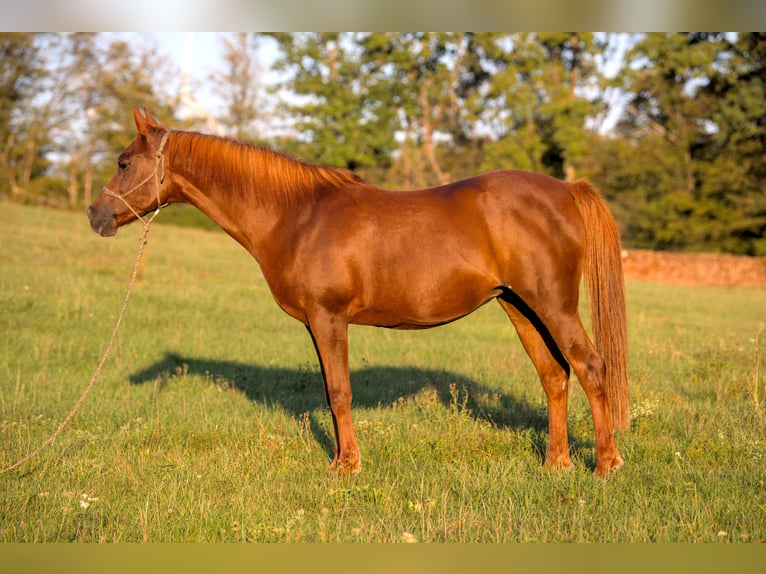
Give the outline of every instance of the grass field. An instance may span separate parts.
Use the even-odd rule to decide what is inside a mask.
[[[382,541],[609,541],[763,542],[766,537],[766,356],[766,291],[754,289],[694,288],[635,282],[628,283],[632,430],[616,435],[626,466],[605,482],[592,477],[595,459],[591,414],[580,386],[571,385],[569,417],[573,472],[542,472],[541,465],[547,442],[547,417],[543,391],[509,321],[498,305],[490,304],[462,321],[430,331],[404,332],[352,327],[350,334],[354,417],[364,464],[361,476],[336,479],[326,472],[332,447],[331,424],[310,339],[305,329],[278,309],[249,254],[223,233],[161,225],[162,215],[150,232],[146,258],[114,349],[96,386],[66,431],[31,463],[0,477],[0,541]],[[0,467],[5,467],[31,451],[56,429],[89,381],[114,326],[136,254],[139,226],[126,227],[113,239],[101,239],[90,231],[84,215],[0,203]]]

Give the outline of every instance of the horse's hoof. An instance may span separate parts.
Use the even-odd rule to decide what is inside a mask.
[[[606,479],[612,473],[617,471],[623,466],[624,462],[622,458],[619,454],[616,454],[608,463],[604,464],[599,463],[594,471],[594,475],[599,478]]]
[[[571,470],[575,468],[574,464],[571,461],[568,456],[564,456],[552,460],[548,459],[544,462],[543,467],[543,471],[556,471],[560,470],[567,471]]]
[[[336,458],[328,467],[328,472],[335,476],[355,476],[361,473],[362,467],[360,458],[353,462],[338,461]]]

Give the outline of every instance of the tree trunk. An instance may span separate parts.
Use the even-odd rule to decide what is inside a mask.
[[[84,176],[83,187],[83,197],[85,205],[89,205],[92,201],[93,168],[89,160],[86,169]]]
[[[72,208],[77,205],[78,193],[77,170],[76,167],[78,163],[78,158],[77,154],[73,154],[70,159],[68,170],[69,174],[68,183],[68,192],[69,204]]]
[[[449,174],[445,174],[439,166],[433,141],[433,129],[430,116],[431,108],[428,100],[427,89],[427,82],[421,86],[420,99],[422,108],[423,122],[423,140],[424,152],[429,163],[436,176],[438,183],[442,185],[449,182]]]

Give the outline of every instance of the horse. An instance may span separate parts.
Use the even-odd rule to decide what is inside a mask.
[[[613,218],[599,191],[587,181],[565,182],[543,174],[517,170],[496,170],[438,187],[405,191],[385,190],[346,170],[310,164],[275,151],[216,136],[164,128],[146,109],[133,108],[137,137],[118,157],[116,173],[86,212],[93,230],[104,237],[113,236],[121,226],[176,202],[191,204],[206,214],[255,258],[278,306],[306,327],[318,356],[325,396],[332,415],[335,443],[330,472],[355,475],[363,467],[351,415],[352,396],[348,360],[348,324],[400,329],[425,329],[456,321],[495,299],[507,314],[536,370],[548,400],[549,438],[543,469],[571,469],[567,432],[567,399],[571,367],[586,393],[594,425],[597,476],[604,477],[624,464],[614,441],[614,430],[628,428],[627,336],[624,285],[619,234]],[[594,341],[590,340],[578,314],[580,281],[585,277]]]

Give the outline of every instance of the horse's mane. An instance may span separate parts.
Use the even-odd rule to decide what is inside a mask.
[[[170,168],[194,180],[196,184],[223,189],[261,204],[289,204],[300,198],[313,195],[321,188],[336,188],[367,183],[362,178],[347,170],[316,165],[306,163],[279,152],[225,138],[193,132],[173,131],[167,143]]]

